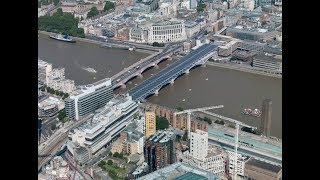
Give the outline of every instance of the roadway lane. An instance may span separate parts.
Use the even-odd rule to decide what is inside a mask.
[[[174,63],[162,70],[160,72],[141,83],[128,91],[129,95],[131,95],[133,98],[135,100],[141,97],[146,93],[156,86],[161,82],[161,83],[171,78],[176,72],[186,68],[187,67],[191,64],[195,62],[204,55],[208,53],[214,49],[215,45],[211,44],[204,44],[203,46],[193,51],[184,57],[180,60]]]

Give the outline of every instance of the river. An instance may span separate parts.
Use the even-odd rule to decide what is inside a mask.
[[[225,108],[213,110],[215,113],[239,120],[250,125],[259,127],[260,123],[260,118],[249,117],[241,114],[241,112],[244,108],[261,109],[263,99],[268,98],[272,98],[272,120],[271,135],[282,138],[282,79],[259,75],[206,65],[206,67],[198,67],[190,71],[190,75],[183,75],[176,80],[173,85],[169,85],[165,87],[160,91],[158,96],[149,97],[147,101],[170,107],[181,107],[185,109],[218,105],[222,104]],[[38,42],[39,57],[51,63],[56,67],[66,67],[66,77],[75,80],[76,84],[88,84],[113,75],[124,68],[134,63],[149,55],[147,54],[114,49],[106,49],[102,48],[98,45],[81,42],[70,44],[49,39],[45,36],[40,36]],[[128,83],[126,89],[119,89],[119,91],[124,92],[154,74],[176,60],[162,62],[159,66],[159,69],[154,68],[145,72],[142,79],[138,78],[134,79]],[[83,67],[91,67],[98,71],[95,75],[82,69]]]

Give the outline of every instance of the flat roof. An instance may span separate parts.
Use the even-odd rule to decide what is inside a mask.
[[[250,158],[246,163],[246,165],[254,166],[270,171],[275,173],[279,173],[282,169],[282,167],[280,166],[278,166],[264,162],[253,158]]]
[[[208,180],[208,178],[197,174],[191,172],[187,172],[187,173],[181,176],[174,178],[174,180]]]
[[[277,56],[273,54],[265,53],[261,53],[257,54],[254,58],[254,59],[259,60],[274,62],[282,62],[282,56],[280,59],[279,55]]]

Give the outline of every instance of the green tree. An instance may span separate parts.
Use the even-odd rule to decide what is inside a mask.
[[[63,123],[65,123],[69,121],[70,120],[66,117],[63,118]]]
[[[61,121],[64,121],[62,120],[66,117],[66,113],[65,109],[64,109],[60,111],[58,115],[58,119]]]
[[[56,6],[59,2],[61,0],[53,0],[54,5]]]
[[[109,156],[112,156],[112,152],[109,152]]]
[[[95,16],[99,14],[99,12],[96,7],[92,7],[90,11],[88,12],[87,17],[88,18],[94,17]]]
[[[203,3],[200,3],[197,7],[197,12],[204,11],[204,10],[206,7],[207,6]]]
[[[113,157],[117,157],[115,158],[119,157],[119,153],[117,152],[116,151],[113,155]]]
[[[100,161],[98,164],[99,167],[102,167],[107,164],[106,163],[103,159],[103,161]]]
[[[169,123],[166,117],[162,117],[156,116],[156,130],[160,130],[165,129],[169,127]]]
[[[105,11],[109,11],[109,10],[114,8],[115,6],[116,5],[112,2],[108,1],[106,1],[104,8],[104,13]]]
[[[56,13],[54,14],[56,15],[63,16],[63,13],[62,8],[58,8]]]
[[[120,153],[118,157],[121,159],[123,159],[123,153]]]
[[[159,47],[160,47],[160,44],[157,42],[153,42],[152,46]]]
[[[268,23],[266,21],[262,21],[261,26],[264,26]]]
[[[111,166],[113,163],[113,161],[112,160],[108,160],[107,163],[107,164]]]

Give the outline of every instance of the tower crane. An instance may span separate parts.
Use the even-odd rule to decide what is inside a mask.
[[[188,139],[190,139],[191,123],[191,113],[197,111],[204,111],[212,109],[222,108],[225,106],[221,105],[217,105],[219,106],[214,106],[199,108],[186,110],[178,112],[175,112],[173,115],[175,116],[173,117],[175,120],[176,116],[177,115],[182,114],[186,114],[185,113],[188,115],[187,118],[188,134]]]
[[[226,117],[219,115],[215,113],[210,112],[205,110],[200,111],[202,112],[209,115],[220,118],[221,119],[223,119],[236,124],[236,128],[235,141],[234,152],[235,150],[234,165],[234,178],[233,178],[234,180],[236,179],[237,171],[236,173],[237,169],[237,156],[238,142],[239,130],[239,126],[242,126],[247,127],[253,129],[257,129],[256,127],[250,126],[243,123],[239,121]]]

